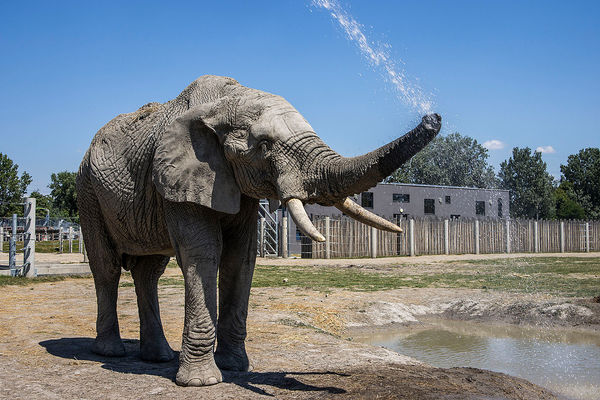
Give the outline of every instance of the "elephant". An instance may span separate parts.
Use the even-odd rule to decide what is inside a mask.
[[[118,115],[97,132],[81,163],[76,181],[80,220],[96,291],[97,308],[96,335],[91,351],[106,356],[124,356],[125,350],[120,335],[116,309],[121,268],[131,272],[137,297],[140,325],[140,355],[143,360],[163,362],[173,359],[175,354],[165,339],[159,311],[157,283],[171,256],[175,256],[184,277],[185,317],[176,383],[185,386],[212,385],[222,381],[222,370],[247,371],[252,369],[245,346],[249,296],[256,258],[256,232],[259,199],[269,199],[273,208],[283,204],[301,231],[313,240],[323,241],[324,237],[312,224],[303,206],[308,203],[335,206],[351,217],[378,228],[398,232],[398,226],[364,209],[348,198],[377,184],[425,146],[441,129],[441,117],[437,114],[425,115],[415,129],[384,146],[358,157],[342,157],[323,142],[300,113],[282,97],[243,86],[232,78],[206,75],[194,81],[174,99],[162,104],[150,102],[132,113]]]

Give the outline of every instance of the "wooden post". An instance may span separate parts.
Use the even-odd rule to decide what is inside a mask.
[[[83,262],[85,263],[89,262],[88,258],[87,249],[85,245],[85,242],[83,242]]]
[[[563,253],[565,252],[565,245],[564,226],[564,221],[560,221],[560,229],[559,233],[560,237],[560,252]]]
[[[282,257],[287,259],[288,255],[288,224],[288,220],[287,216],[283,216],[282,219],[282,238],[281,242],[282,252]]]
[[[590,252],[590,227],[589,222],[586,222],[585,225],[585,246],[586,252]]]
[[[12,226],[10,239],[9,246],[9,268],[11,276],[17,276],[16,265],[16,250],[17,228],[17,215],[13,213],[12,220]]]
[[[534,239],[533,237],[534,243],[534,251],[535,253],[539,253],[539,239],[538,220],[534,221]]]
[[[36,233],[35,235],[36,217],[35,213],[36,209],[36,198],[26,198],[24,208],[24,226],[23,237],[24,247],[23,251],[24,256],[23,275],[27,277],[37,277],[37,270],[35,266],[35,247]]]
[[[83,252],[83,242],[81,226],[79,227],[78,238],[78,252],[82,254]]]
[[[371,258],[376,258],[377,256],[377,229],[373,227],[370,227],[371,231],[371,249],[370,254]]]
[[[409,255],[411,256],[415,256],[415,247],[414,228],[414,219],[410,219],[409,222],[409,235],[410,247],[410,251]]]
[[[265,217],[261,217],[260,220],[260,246],[259,253],[261,257],[265,257],[265,225],[266,221]]]
[[[510,233],[510,221],[508,218],[506,221],[506,233],[505,231],[506,237],[506,253],[510,253],[511,252]]]
[[[59,227],[59,253],[63,253],[63,226]]]
[[[449,222],[446,218],[444,221],[444,251],[447,256],[449,253]]]
[[[480,254],[480,245],[479,240],[480,242],[479,225],[479,220],[477,219],[475,220],[474,229],[474,239],[475,243],[474,244],[475,250],[475,254]]]
[[[331,249],[330,244],[331,246],[330,231],[330,217],[326,215],[325,220],[325,240],[326,238],[325,245],[325,258],[330,260],[331,256]]]
[[[69,251],[69,253],[72,253],[73,251],[73,228],[74,227],[70,226],[68,232]]]

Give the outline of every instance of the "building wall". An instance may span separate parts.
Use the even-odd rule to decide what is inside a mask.
[[[390,183],[388,184],[381,183],[367,192],[373,193],[373,208],[364,207],[368,210],[385,218],[392,219],[400,215],[404,218],[431,216],[429,217],[446,218],[460,217],[467,218],[509,218],[509,191],[498,189],[485,189],[443,186]],[[305,207],[309,217],[320,216],[341,216],[342,212],[334,207],[328,207],[312,204]],[[296,227],[292,219],[289,217],[289,248],[290,254],[300,254],[300,242]],[[425,214],[424,199],[433,200],[435,214]],[[411,196],[409,202],[394,202],[394,194]],[[483,202],[485,215],[476,215],[476,202]],[[354,200],[362,206],[362,194],[354,196]],[[502,215],[498,216],[498,203],[500,199],[502,206]],[[446,196],[450,196],[450,204],[446,203]]]

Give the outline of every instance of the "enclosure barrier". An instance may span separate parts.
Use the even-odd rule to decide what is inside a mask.
[[[347,217],[314,217],[313,224],[326,238],[325,242],[316,242],[303,235],[301,239],[301,257],[306,258],[343,258],[459,254],[530,253],[585,252],[600,251],[600,221],[562,220],[564,221],[511,219],[502,220],[488,219],[444,219],[428,218],[402,219],[394,222],[403,229],[403,233],[394,233],[378,230]]]

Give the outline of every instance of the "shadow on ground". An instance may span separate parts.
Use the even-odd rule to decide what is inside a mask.
[[[139,340],[123,339],[127,355],[123,357],[108,357],[95,354],[90,350],[93,343],[93,338],[74,337],[76,338],[63,338],[43,341],[38,343],[52,355],[71,360],[84,360],[102,363],[102,368],[112,371],[122,373],[159,376],[174,382],[178,367],[178,360],[179,352],[175,352],[176,356],[172,361],[161,363],[152,363],[141,360],[139,354]],[[245,389],[262,395],[273,396],[256,385],[266,385],[286,390],[297,391],[312,391],[333,394],[347,393],[344,389],[332,386],[326,386],[322,387],[304,383],[291,376],[307,376],[330,375],[347,377],[351,375],[331,371],[311,372],[241,372],[223,371],[223,382],[231,383]]]

